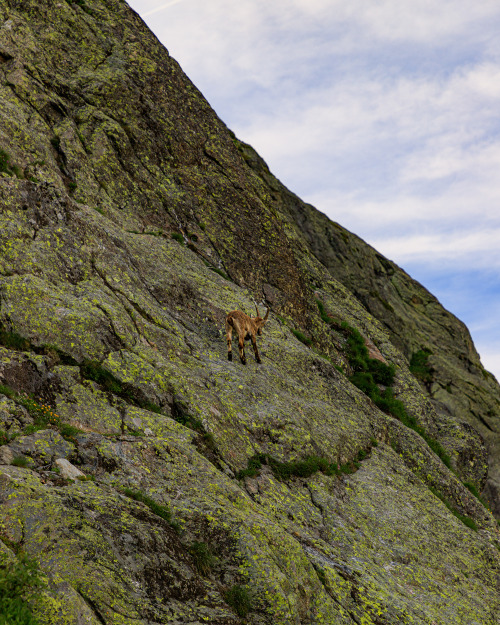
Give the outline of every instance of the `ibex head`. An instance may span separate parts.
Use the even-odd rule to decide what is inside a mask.
[[[266,314],[264,318],[261,317],[257,306],[256,304],[256,308],[257,316],[253,320],[255,324],[257,329],[257,333],[259,336],[262,335],[262,327],[266,324],[268,317],[270,309],[268,307]]]

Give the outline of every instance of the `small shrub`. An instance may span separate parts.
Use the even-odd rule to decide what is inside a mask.
[[[95,476],[93,475],[80,475],[82,476],[78,476],[77,479],[82,482],[85,482],[90,481],[95,482]]]
[[[474,520],[469,517],[462,515],[456,511],[452,511],[458,519],[462,521],[462,523],[471,529],[477,532],[478,530],[477,524],[476,524]]]
[[[182,245],[184,245],[184,238],[182,234],[181,233],[174,232],[171,236],[172,239],[175,240]]]
[[[319,456],[310,456],[302,460],[298,460],[287,462],[281,462],[269,455],[265,454],[256,454],[250,458],[246,469],[239,471],[236,476],[239,480],[245,477],[256,477],[264,464],[269,466],[275,478],[281,481],[286,481],[294,477],[299,477],[306,478],[318,472],[321,472],[329,476],[354,473],[353,472],[360,467],[359,462],[367,458],[371,449],[371,447],[366,450],[359,450],[354,462],[347,462],[339,468],[337,464]]]
[[[429,357],[432,353],[432,351],[426,348],[425,348],[418,351],[411,356],[410,364],[409,368],[411,373],[418,379],[425,384],[430,384],[433,380],[433,371],[428,362]]]
[[[326,459],[316,456],[310,456],[304,460],[294,461],[282,463],[277,461],[272,458],[268,457],[268,463],[272,470],[275,477],[280,480],[285,481],[293,477],[301,477],[306,478],[320,471],[326,474],[332,474],[331,464]]]
[[[204,432],[202,435],[202,439],[207,448],[213,451],[214,450],[216,449],[216,444],[215,439],[212,433],[208,432]]]
[[[375,383],[380,384],[385,386],[389,386],[393,385],[394,381],[395,370],[394,365],[388,365],[383,362],[376,359],[369,358],[367,362],[367,366],[368,370],[371,374]]]
[[[348,475],[354,473],[355,469],[356,468],[351,465],[351,463],[347,462],[339,467],[339,473]]]
[[[18,455],[13,458],[10,465],[25,468],[29,465],[29,461],[27,457],[20,455]]]
[[[38,625],[39,621],[34,617],[28,600],[35,599],[37,592],[44,587],[36,563],[21,553],[15,561],[10,560],[5,554],[0,554],[0,625]]]
[[[347,340],[346,343],[348,359],[352,367],[355,371],[366,371],[368,367],[367,366],[368,352],[363,338],[359,331],[345,322],[342,322],[341,327],[344,332],[347,336]]]
[[[82,433],[82,430],[69,424],[64,423],[59,425],[58,430],[62,437],[66,439],[73,440],[80,434]]]
[[[349,379],[352,384],[353,384],[363,392],[375,402],[380,396],[380,391],[378,387],[374,382],[372,374],[364,371],[356,371]]]
[[[362,449],[360,450],[359,450],[357,455],[356,458],[358,462],[360,462],[367,458],[367,451]]]
[[[317,575],[323,586],[327,586],[328,582],[326,574],[324,570],[318,567],[317,569],[315,566],[315,568]]]
[[[25,433],[31,433],[52,426],[58,427],[60,424],[60,419],[50,406],[36,402],[33,398],[26,395],[21,395],[17,394],[13,399],[19,404],[25,407],[33,418],[35,422],[24,430]]]
[[[322,301],[316,298],[316,302],[320,313],[320,315],[323,321],[329,324],[330,323],[332,318],[329,316]]]
[[[10,173],[10,171],[9,162],[10,158],[8,154],[5,150],[1,149],[0,150],[0,172],[6,173]]]
[[[262,466],[266,461],[266,454],[256,454],[249,459],[247,465],[247,469],[240,470],[236,475],[237,479],[242,479],[246,477],[256,477],[258,474]]]
[[[207,575],[215,562],[215,558],[209,546],[203,542],[194,542],[189,548],[189,552],[193,558],[195,566],[199,573],[203,575]]]
[[[251,609],[251,599],[247,589],[240,585],[234,585],[224,593],[224,598],[228,605],[230,605],[239,616],[244,618]]]

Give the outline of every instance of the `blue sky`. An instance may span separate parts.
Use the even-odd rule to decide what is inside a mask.
[[[500,334],[496,325],[500,312],[500,42],[500,1],[490,0],[282,0],[129,0],[130,6],[138,12],[208,100],[219,116],[241,138],[254,146],[280,180],[294,192],[377,248],[435,294],[444,306],[468,325],[485,367],[500,379]]]

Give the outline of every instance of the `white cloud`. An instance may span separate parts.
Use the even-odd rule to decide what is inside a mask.
[[[470,269],[469,259],[473,256],[477,257],[476,268],[481,265],[486,269],[500,268],[500,258],[497,253],[500,236],[500,225],[494,229],[465,232],[447,232],[409,235],[405,237],[393,237],[385,239],[375,239],[370,242],[374,247],[390,258],[397,259],[398,263],[414,262],[418,259],[421,263],[452,262],[456,268],[458,264],[465,266]]]
[[[181,2],[186,1],[184,0],[170,0],[169,2],[162,4],[151,9],[143,13],[143,17],[147,17],[156,13],[164,11],[164,10]]]

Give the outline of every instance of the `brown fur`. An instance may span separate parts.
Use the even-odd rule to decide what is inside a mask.
[[[242,363],[246,365],[246,359],[244,349],[244,339],[251,339],[257,363],[261,363],[256,341],[256,335],[261,335],[263,327],[267,321],[270,309],[268,309],[264,318],[261,317],[257,307],[257,317],[253,318],[238,310],[233,311],[228,314],[226,318],[226,330],[228,350],[228,360],[232,360],[232,331],[234,330],[238,337],[238,341],[240,358]]]

